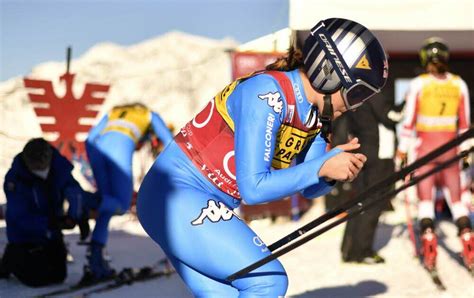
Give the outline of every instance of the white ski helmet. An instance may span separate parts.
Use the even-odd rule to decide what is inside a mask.
[[[331,94],[340,90],[343,98],[348,109],[353,109],[357,107],[374,94],[379,92],[386,82],[388,75],[388,61],[384,50],[379,42],[372,32],[362,25],[354,21],[338,18],[331,18],[320,22],[313,27],[303,46],[303,54],[306,73],[314,89],[322,94]]]

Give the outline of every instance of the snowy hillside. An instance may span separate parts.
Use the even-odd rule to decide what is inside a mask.
[[[236,47],[236,42],[229,40],[215,40],[186,34],[179,32],[171,32],[164,35],[127,47],[109,43],[100,43],[93,47],[82,56],[72,60],[70,71],[75,74],[74,91],[77,98],[81,95],[85,84],[94,82],[111,85],[99,117],[112,106],[121,103],[136,101],[141,101],[159,113],[167,123],[172,123],[177,129],[190,119],[221,88],[232,79],[228,50]],[[19,152],[29,138],[40,136],[41,131],[32,107],[29,101],[22,77],[16,77],[0,83],[0,181],[3,186],[3,179],[15,154]],[[66,70],[65,61],[43,63],[35,67],[27,77],[35,79],[52,80],[56,94],[60,96],[65,92],[64,85],[59,82],[59,78]],[[0,192],[0,203],[5,201],[3,192]]]

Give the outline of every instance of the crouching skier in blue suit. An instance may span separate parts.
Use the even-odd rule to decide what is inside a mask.
[[[82,284],[93,283],[99,280],[107,279],[113,276],[115,272],[104,259],[103,250],[108,240],[108,225],[112,215],[122,215],[129,209],[133,194],[132,158],[135,150],[150,137],[152,131],[165,146],[174,138],[161,117],[142,104],[134,103],[115,107],[90,131],[86,143],[86,149],[96,182],[98,193],[101,199],[95,226],[92,235],[90,249],[88,256],[88,266],[85,266],[84,275],[81,281]]]
[[[285,57],[266,67],[267,71],[259,72],[232,82],[213,98],[207,106],[182,128],[173,141],[159,156],[145,178],[139,190],[137,208],[140,222],[151,238],[159,244],[195,297],[279,297],[285,295],[288,284],[287,274],[279,260],[274,260],[231,282],[226,281],[226,277],[271,254],[265,244],[233,211],[244,199],[248,205],[274,201],[297,192],[311,198],[323,195],[330,190],[335,181],[353,181],[366,161],[365,155],[348,152],[360,147],[357,138],[326,153],[326,140],[329,136],[331,120],[347,110],[354,109],[383,87],[387,77],[387,61],[384,51],[372,33],[360,24],[345,19],[331,19],[318,23],[305,42],[303,51],[292,46]],[[290,168],[290,163],[296,158],[296,165]]]

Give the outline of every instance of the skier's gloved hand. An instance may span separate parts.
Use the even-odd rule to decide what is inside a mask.
[[[78,184],[74,183],[69,187],[65,190],[65,199],[68,201],[69,207],[66,215],[75,221],[79,221],[82,216],[83,209],[84,193],[84,192]]]
[[[84,191],[83,194],[83,202],[82,206],[83,208],[82,212],[83,216],[87,216],[89,218],[95,218],[94,214],[100,206],[102,199],[102,197],[99,192],[91,193],[93,192]]]
[[[472,164],[472,160],[470,155],[468,155],[462,159],[462,169],[465,170],[469,168],[470,168],[471,164]]]
[[[470,167],[470,163],[469,162],[465,157],[462,161],[462,169],[465,170],[469,168]]]
[[[97,208],[100,206],[101,198],[100,194],[98,192],[94,193],[86,191],[84,191],[82,195],[83,200],[81,216],[77,223],[80,231],[80,242],[83,242],[89,237],[90,233],[89,218],[97,218]]]
[[[90,228],[88,220],[88,219],[89,218],[84,216],[78,223],[79,228],[80,232],[80,240],[81,242],[86,240],[90,234]]]
[[[405,167],[407,163],[407,153],[398,150],[396,151],[395,160],[395,170],[398,171]]]
[[[62,230],[65,229],[73,229],[76,225],[76,221],[72,218],[69,216],[61,216],[57,218],[57,220],[58,228]]]

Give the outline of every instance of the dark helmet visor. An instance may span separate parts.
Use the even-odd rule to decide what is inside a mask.
[[[343,87],[341,89],[341,93],[345,103],[348,110],[354,109],[358,107],[363,104],[366,100],[375,94],[380,92],[380,89],[377,89],[372,86],[361,80],[357,80],[357,83],[353,85],[347,89]]]

